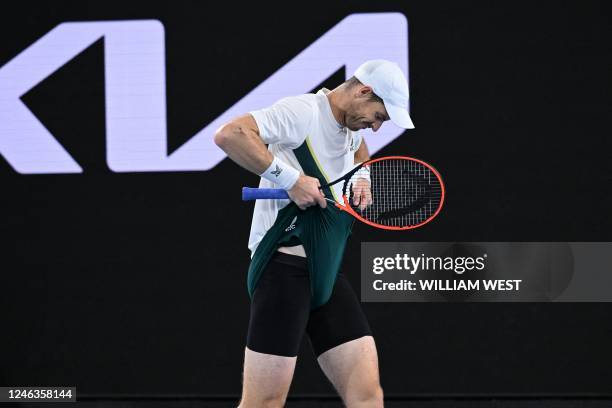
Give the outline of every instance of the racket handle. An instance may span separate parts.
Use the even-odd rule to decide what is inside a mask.
[[[283,189],[260,188],[256,188],[242,187],[242,200],[247,201],[261,199],[288,199],[289,197],[287,191]]]

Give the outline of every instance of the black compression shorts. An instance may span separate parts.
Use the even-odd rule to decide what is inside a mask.
[[[251,350],[262,353],[292,357],[297,355],[304,332],[308,334],[310,342],[317,357],[326,351],[346,342],[371,334],[370,328],[357,297],[346,277],[340,272],[335,283],[331,297],[327,303],[310,311],[310,284],[306,258],[277,252],[265,268],[252,296],[250,318],[247,340],[247,347]]]

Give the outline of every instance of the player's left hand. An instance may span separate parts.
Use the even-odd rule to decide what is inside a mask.
[[[352,184],[353,198],[353,205],[358,206],[360,211],[362,211],[368,206],[372,204],[372,198],[370,182],[364,178],[359,178]]]

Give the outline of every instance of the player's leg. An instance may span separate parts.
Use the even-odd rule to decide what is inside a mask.
[[[251,301],[251,309],[244,364],[242,397],[240,408],[278,407],[284,406],[293,375],[299,348],[308,319],[310,308],[310,287],[306,261],[297,257],[285,254],[276,254],[265,269],[258,282]]]
[[[360,338],[343,343],[325,352],[318,357],[318,361],[322,369],[342,398],[347,408],[367,408],[383,407],[383,392],[380,385],[377,354],[376,347],[372,336],[365,336]]]
[[[297,357],[289,357],[260,353],[248,349],[247,346],[245,353],[242,398],[239,408],[279,407],[283,407],[285,403],[292,379]]]
[[[321,368],[340,395],[347,407],[383,407],[383,393],[380,385],[377,352],[375,344],[371,331],[356,295],[349,282],[343,274],[339,274],[329,301],[311,312],[307,328],[307,332]]]

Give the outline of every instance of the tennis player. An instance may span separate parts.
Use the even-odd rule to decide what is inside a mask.
[[[383,393],[379,380],[377,351],[371,330],[355,293],[345,276],[339,271],[345,247],[354,219],[326,200],[340,201],[342,185],[320,188],[369,158],[368,149],[358,130],[369,128],[376,132],[389,119],[402,128],[414,128],[408,112],[408,84],[398,64],[384,60],[371,60],[361,65],[350,79],[332,90],[322,89],[315,93],[284,98],[267,108],[250,112],[223,125],[215,134],[215,142],[234,161],[248,170],[261,176],[260,188],[285,188],[291,200],[258,200],[255,205],[248,246],[252,253],[247,282],[251,308],[245,353],[241,408],[283,407],[288,394],[302,337],[306,333],[323,371],[348,407],[383,407]],[[371,201],[368,168],[362,168],[359,179],[352,186],[356,205],[365,206]]]

